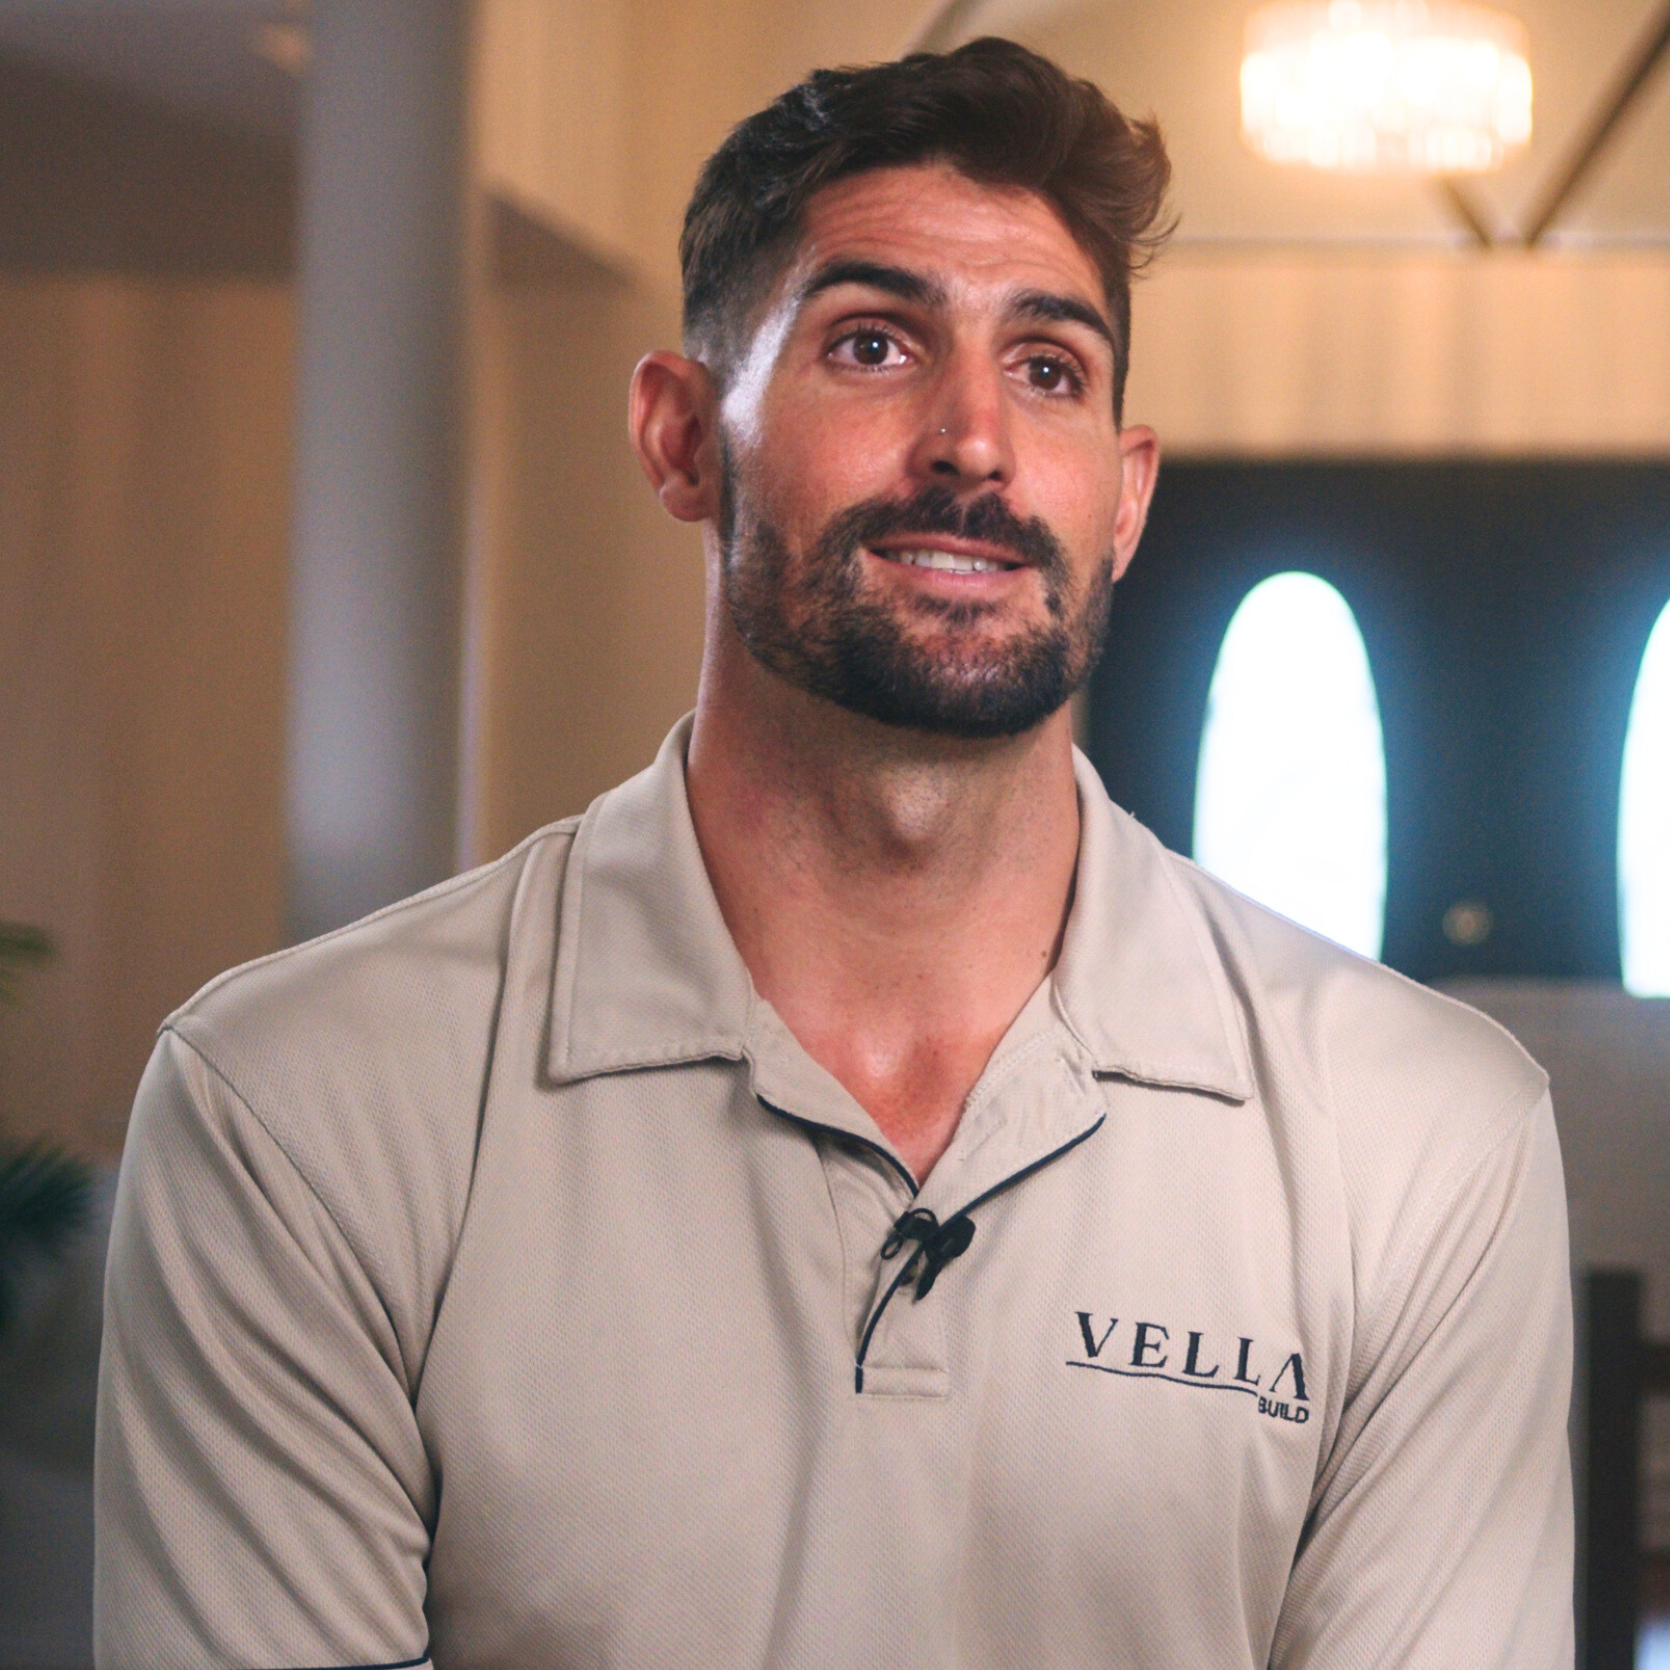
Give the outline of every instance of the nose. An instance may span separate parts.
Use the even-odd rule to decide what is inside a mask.
[[[959,354],[946,363],[922,412],[921,429],[912,459],[918,477],[962,490],[1005,486],[1013,477],[1014,460],[1009,401],[1001,370],[971,354]]]

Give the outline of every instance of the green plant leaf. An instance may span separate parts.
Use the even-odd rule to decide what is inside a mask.
[[[0,1145],[0,1335],[6,1331],[17,1303],[19,1277],[29,1256],[57,1257],[88,1220],[92,1205],[92,1170],[81,1160],[37,1142],[21,1148]]]
[[[26,924],[0,921],[0,1003],[15,999],[18,974],[24,967],[41,963],[50,957],[54,948],[50,937],[41,930]]]

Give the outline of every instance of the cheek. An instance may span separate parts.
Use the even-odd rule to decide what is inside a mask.
[[[1075,510],[1086,561],[1100,563],[1107,558],[1116,544],[1121,502],[1118,480],[1108,481],[1104,475],[1099,481],[1094,477],[1089,478],[1090,490],[1082,491]]]
[[[832,516],[863,500],[909,492],[908,443],[880,413],[855,411],[833,400],[797,402],[791,398],[768,403],[763,414],[762,443],[756,456],[760,503],[773,505],[781,522],[821,527]]]
[[[1029,507],[1041,516],[1059,540],[1073,569],[1084,572],[1104,560],[1115,542],[1118,512],[1118,496],[1097,481],[1089,466],[1080,472],[1064,471],[1052,481],[1036,482]]]
[[[1016,485],[1031,507],[1055,526],[1063,539],[1077,537],[1094,541],[1097,534],[1112,529],[1120,501],[1122,472],[1117,432],[1108,424],[1059,419],[1055,421],[1019,422],[1014,429]]]

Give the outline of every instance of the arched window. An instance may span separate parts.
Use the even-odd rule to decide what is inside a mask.
[[[1378,957],[1382,945],[1386,883],[1386,775],[1379,711],[1365,647],[1350,607],[1334,587],[1312,573],[1286,572],[1262,581],[1245,596],[1227,628],[1211,682],[1199,757],[1194,826],[1194,855],[1204,868],[1266,905],[1364,955]]]
[[[1670,996],[1670,607],[1667,603],[1650,635],[1637,679],[1624,746],[1619,807],[1618,862],[1620,937],[1624,985],[1638,996]]]

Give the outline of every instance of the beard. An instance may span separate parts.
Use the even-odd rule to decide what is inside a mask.
[[[726,467],[720,522],[723,597],[741,641],[760,664],[802,690],[887,725],[964,738],[1002,738],[1030,730],[1059,709],[1088,677],[1101,653],[1113,596],[1112,553],[1100,558],[1082,587],[1076,584],[1060,542],[1040,518],[1020,518],[995,494],[964,501],[944,486],[930,485],[906,500],[873,499],[853,505],[830,520],[798,566],[774,526],[738,515],[732,471]],[[1002,605],[918,595],[904,603],[867,594],[864,549],[880,540],[935,534],[992,542],[1024,561],[1040,575],[1047,620],[999,635]],[[908,629],[912,617],[935,642],[924,642]]]

